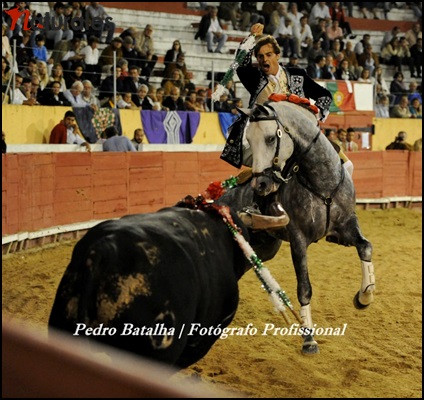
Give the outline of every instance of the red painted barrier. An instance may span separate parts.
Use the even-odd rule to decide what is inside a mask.
[[[157,211],[161,207],[173,205],[185,196],[203,194],[210,182],[224,179],[237,175],[239,171],[220,159],[218,152],[173,152],[107,153],[22,153],[2,155],[2,236],[24,232],[31,232],[61,225],[119,217],[127,214]],[[402,151],[381,152],[362,152],[348,153],[355,166],[353,175],[358,199],[378,199],[386,197],[422,196],[422,164],[421,153]]]

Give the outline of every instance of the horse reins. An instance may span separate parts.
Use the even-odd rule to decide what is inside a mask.
[[[273,180],[287,183],[292,176],[292,173],[297,173],[300,169],[299,164],[300,160],[310,151],[312,147],[317,141],[321,134],[321,129],[319,128],[317,134],[305,150],[298,155],[290,157],[287,161],[282,171],[279,165],[279,153],[281,144],[282,132],[279,126],[281,126],[286,134],[290,137],[294,144],[294,146],[298,146],[294,140],[290,131],[289,128],[282,124],[275,110],[271,107],[268,107],[273,111],[273,115],[263,116],[265,115],[253,115],[250,119],[251,122],[255,122],[263,120],[274,120],[277,124],[276,136],[277,142],[272,167],[268,168],[261,172],[257,173],[253,173],[253,177],[266,176],[271,175]],[[344,180],[345,174],[343,166],[341,166],[341,179],[336,187],[329,196],[325,196],[319,193],[305,180],[301,179],[301,175],[297,175],[298,181],[303,186],[309,191],[314,194],[322,200],[327,209],[326,232],[328,231],[330,220],[330,210],[334,195],[335,196]],[[284,171],[287,176],[288,177],[284,178]]]

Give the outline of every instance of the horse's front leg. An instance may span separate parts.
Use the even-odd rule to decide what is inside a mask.
[[[298,300],[301,306],[300,311],[300,315],[302,320],[303,338],[302,353],[307,355],[318,354],[319,350],[318,344],[315,340],[313,334],[313,326],[310,302],[312,295],[312,289],[309,278],[307,263],[307,246],[304,240],[291,240],[291,253],[297,279],[297,292]]]

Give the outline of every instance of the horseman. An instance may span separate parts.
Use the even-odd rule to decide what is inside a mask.
[[[315,100],[315,105],[318,109],[317,117],[319,121],[325,121],[332,101],[332,95],[327,89],[317,83],[307,75],[304,69],[298,68],[285,68],[279,64],[281,49],[273,36],[262,36],[264,25],[257,23],[251,26],[251,34],[258,38],[255,45],[248,53],[241,65],[236,70],[240,80],[251,96],[249,102],[249,108],[253,108],[257,104],[262,104],[266,102],[271,94],[294,94],[302,98]],[[248,123],[248,117],[242,114],[230,127],[228,131],[228,137],[221,156],[223,160],[238,168],[244,165],[250,167],[252,162],[252,155],[247,142],[244,138],[244,133]],[[256,57],[259,67],[253,67],[252,62],[252,52]],[[276,208],[285,213],[282,207],[279,203]],[[244,179],[247,174],[242,173],[240,178]],[[241,45],[250,37],[250,34]]]

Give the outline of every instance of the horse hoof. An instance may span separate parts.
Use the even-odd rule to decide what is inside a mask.
[[[359,300],[360,292],[358,291],[355,295],[353,299],[353,303],[355,308],[361,310],[366,308],[370,305],[368,304],[362,304]]]
[[[302,349],[302,354],[307,355],[312,355],[319,354],[319,348],[317,343],[315,341],[315,344],[303,344]]]

